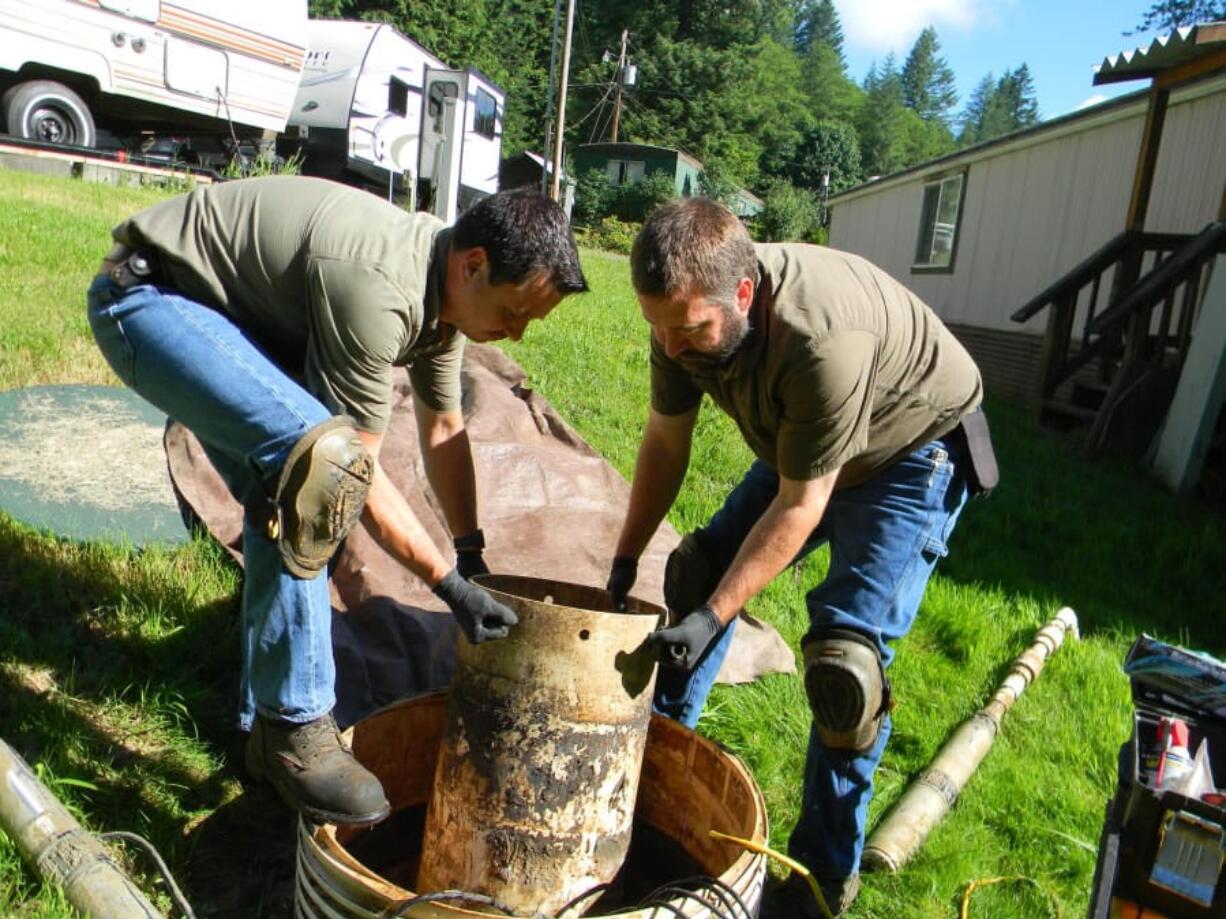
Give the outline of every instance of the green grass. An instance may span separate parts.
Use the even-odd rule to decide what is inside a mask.
[[[970,916],[1021,919],[1047,915],[1054,901],[1068,917],[1085,912],[1104,804],[1114,788],[1117,749],[1129,730],[1128,688],[1119,665],[1134,636],[1143,630],[1221,655],[1226,644],[1217,622],[1226,585],[1226,527],[1221,518],[1181,505],[1130,471],[1087,463],[1033,427],[1025,411],[997,403],[989,406],[1005,481],[991,499],[970,505],[891,672],[900,704],[869,820],[877,820],[961,720],[983,704],[1037,627],[1067,603],[1080,615],[1084,639],[1061,650],[1005,719],[1001,736],[951,814],[904,873],[868,877],[855,917],[955,917],[962,888],[975,878],[1022,875],[1034,882],[989,887],[975,893]],[[90,829],[140,831],[166,855],[201,916],[286,916],[284,890],[293,876],[291,823],[239,785],[226,766],[238,673],[237,573],[222,551],[203,538],[171,551],[61,543],[0,516],[0,735],[27,758]],[[52,382],[114,382],[88,337],[82,294],[114,222],[159,195],[0,172],[0,389]],[[626,259],[587,251],[584,265],[595,292],[565,301],[552,318],[531,328],[524,343],[506,347],[541,393],[626,476],[631,472],[647,401],[646,330],[629,289]],[[774,844],[783,849],[796,813],[809,716],[798,679],[772,676],[752,686],[718,687],[700,727],[746,760],[767,798]],[[715,510],[751,459],[730,421],[704,408],[687,485],[669,519],[681,532],[700,524]],[[825,570],[826,556],[819,552],[770,586],[750,607],[794,644],[805,628],[803,593]],[[69,917],[60,895],[39,886],[0,833],[0,916]],[[140,858],[124,861],[167,910],[170,903]]]

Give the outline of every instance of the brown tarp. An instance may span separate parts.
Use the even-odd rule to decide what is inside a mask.
[[[463,368],[464,413],[477,468],[480,517],[488,548],[484,554],[490,570],[602,587],[630,492],[628,484],[540,395],[525,387],[523,370],[494,346],[468,345]],[[338,720],[349,724],[377,707],[410,694],[449,684],[458,629],[446,608],[419,579],[394,561],[360,525],[337,555],[332,568],[333,641],[337,664]],[[172,480],[181,499],[241,564],[242,509],[223,485],[191,432],[172,422],[164,438]],[[390,426],[381,451],[380,462],[438,546],[450,555],[450,539],[444,519],[425,478],[407,374],[398,374]],[[772,627],[743,613],[731,651],[719,675],[722,682],[747,682],[766,672],[795,672],[794,655]],[[641,558],[635,595],[662,605],[662,577],[667,556],[680,537],[667,523],[660,528]]]

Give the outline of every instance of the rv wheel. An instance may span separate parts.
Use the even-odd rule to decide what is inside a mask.
[[[96,143],[95,125],[87,105],[75,91],[55,81],[38,80],[13,85],[0,98],[0,110],[8,135],[49,143],[91,147]]]

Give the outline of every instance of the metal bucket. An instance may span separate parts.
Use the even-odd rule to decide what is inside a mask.
[[[352,730],[354,756],[381,779],[393,811],[385,823],[366,829],[300,822],[295,893],[295,919],[376,919],[399,914],[418,919],[458,919],[490,915],[442,902],[420,902],[400,912],[414,898],[424,810],[430,795],[434,769],[441,745],[448,702],[447,693],[432,693],[394,704],[362,720]],[[635,813],[636,831],[646,827],[684,857],[670,876],[671,862],[657,866],[673,881],[698,871],[718,880],[748,908],[729,908],[718,898],[707,898],[708,906],[690,896],[667,895],[655,907],[628,905],[611,910],[594,909],[590,914],[625,919],[660,919],[664,916],[703,919],[719,916],[747,919],[757,911],[766,874],[766,857],[709,837],[711,828],[765,845],[768,835],[765,802],[750,773],[734,755],[675,722],[655,715],[650,722]],[[567,919],[583,915],[591,899],[558,915]],[[660,860],[653,849],[648,858]]]
[[[655,654],[643,644],[665,615],[663,608],[632,599],[628,612],[615,612],[608,592],[590,587],[520,576],[487,575],[474,582],[517,612],[519,621],[507,639],[476,645],[461,640],[426,823],[418,889],[427,892],[454,889],[489,895],[521,912],[551,914],[592,887],[611,881],[620,869],[629,845],[655,677]]]

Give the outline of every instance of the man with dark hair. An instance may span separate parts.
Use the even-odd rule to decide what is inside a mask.
[[[516,621],[514,613],[466,580],[485,571],[472,455],[461,412],[460,367],[464,341],[519,340],[529,322],[545,317],[566,294],[587,290],[565,215],[555,203],[535,193],[502,193],[480,200],[449,229],[431,215],[404,211],[367,193],[319,179],[276,177],[217,184],[155,205],[114,228],[115,244],[89,290],[89,320],[100,349],[121,380],[195,434],[233,494],[244,505],[240,728],[250,730],[245,761],[253,777],[270,781],[285,801],[315,821],[365,825],[386,817],[389,807],[378,779],[358,764],[341,741],[331,714],[335,700],[326,563],[360,516],[387,551],[425,581],[453,612],[469,642],[503,638]],[[444,557],[378,464],[380,448],[389,422],[394,367],[408,366],[426,473],[455,540],[456,564]]]
[[[833,913],[844,911],[859,891],[858,865],[873,774],[889,736],[889,643],[905,635],[970,490],[991,487],[995,473],[980,406],[981,382],[975,363],[930,309],[897,281],[862,258],[822,247],[793,244],[753,245],[740,221],[723,206],[705,199],[679,199],[656,210],[637,237],[631,255],[632,278],[644,317],[651,326],[651,410],[640,447],[626,516],[607,585],[619,604],[634,585],[638,558],[676,497],[688,467],[692,433],[703,393],[734,419],[757,459],[708,524],[683,538],[666,565],[664,593],[675,622],[650,636],[664,663],[656,685],[656,709],[693,727],[728,650],[738,612],[781,571],[825,541],[830,544],[830,572],[805,598],[812,627],[803,639],[804,681],[812,716],[800,816],[789,843],[790,854],[813,872]],[[790,884],[767,899],[763,917],[818,916],[820,911],[804,885]]]

